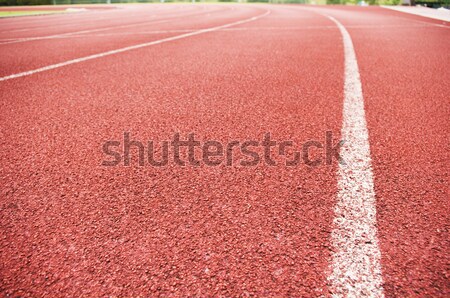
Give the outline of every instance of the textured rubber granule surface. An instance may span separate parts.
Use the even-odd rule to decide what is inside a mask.
[[[342,21],[349,30],[354,42],[362,77],[375,178],[375,188],[377,196],[378,228],[381,246],[383,274],[385,293],[387,297],[445,297],[449,292],[448,249],[449,245],[448,190],[448,146],[449,136],[448,121],[450,113],[448,102],[450,88],[448,62],[450,58],[449,23],[394,12],[386,14],[384,9],[372,8],[367,10],[360,10],[358,16],[346,9],[326,11]]]
[[[301,27],[308,22],[329,25],[329,21],[316,18],[309,12],[293,12],[279,8],[266,19],[244,25],[249,29],[216,32],[58,69],[2,84],[4,140],[2,154],[5,161],[2,181],[5,199],[2,220],[5,235],[2,242],[4,293],[37,296],[52,292],[70,296],[137,295],[294,295],[318,296],[325,293],[326,267],[329,256],[328,243],[335,190],[335,165],[311,169],[302,164],[293,168],[260,166],[248,168],[238,166],[200,167],[118,167],[107,168],[99,166],[105,157],[101,151],[102,141],[122,138],[123,131],[130,131],[133,138],[145,141],[170,139],[175,131],[185,135],[193,131],[199,139],[233,140],[262,139],[265,132],[271,132],[274,139],[304,142],[313,139],[324,141],[326,130],[332,130],[339,137],[341,107],[342,63],[339,51],[333,51],[340,38],[335,31],[327,29],[318,31],[258,30],[264,26]],[[262,14],[265,8],[247,8],[237,13],[239,19],[248,11],[248,16]],[[231,15],[224,23],[234,21]]]
[[[337,143],[342,124],[344,68],[342,38],[335,24],[319,13],[331,14],[345,25],[353,40],[362,78],[374,172],[384,289],[386,297],[444,296],[448,291],[448,187],[448,79],[448,25],[377,8],[214,5],[145,5],[68,15],[0,20],[1,76],[5,76],[68,60],[259,16],[270,10],[270,15],[244,24],[0,82],[1,135],[0,292],[3,296],[37,297],[170,296],[274,296],[319,297],[328,295],[327,281],[332,250],[330,237],[337,191],[337,163],[312,168],[302,164],[295,167],[259,165],[254,167],[230,166],[178,166],[172,163],[165,167],[138,166],[135,157],[131,166],[104,167],[102,145],[106,140],[122,140],[124,131],[140,142],[170,140],[176,131],[184,137],[193,132],[198,140],[261,140],[267,131],[277,140],[291,140],[300,145],[309,140],[325,141],[325,131],[331,131]],[[61,34],[101,28],[105,31],[78,33],[74,36],[1,44],[13,39]]]
[[[370,34],[364,33],[356,29],[351,31],[354,38],[362,71],[362,79],[367,97],[367,106],[369,129],[371,133],[372,155],[374,167],[376,191],[378,195],[378,218],[386,292],[386,296],[421,297],[444,297],[450,292],[448,259],[449,235],[448,205],[449,117],[450,113],[448,101],[450,87],[448,62],[450,58],[449,28],[430,26],[419,28],[405,28],[386,30],[375,30]],[[381,18],[374,15],[367,18]],[[379,46],[367,46],[375,43]]]

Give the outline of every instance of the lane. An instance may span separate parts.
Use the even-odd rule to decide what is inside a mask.
[[[115,8],[111,7],[107,9],[91,9],[87,11],[75,13],[65,14],[55,14],[43,16],[30,16],[18,18],[10,18],[1,20],[2,24],[2,28],[0,30],[0,34],[3,34],[13,32],[20,32],[25,31],[30,32],[44,28],[48,27],[49,24],[54,25],[63,26],[75,24],[67,21],[76,20],[83,20],[88,21],[92,20],[91,16],[95,15],[97,18],[102,19],[105,14],[109,14]]]
[[[123,10],[125,10],[129,13],[135,15],[160,16],[182,12],[193,12],[200,11],[206,8],[202,7],[183,5],[175,5],[171,6],[155,5],[147,8],[144,13],[140,12],[138,4],[133,6],[113,6],[106,9],[98,9],[92,8],[86,11],[78,13],[65,14],[49,15],[44,17],[40,16],[32,16],[20,18],[1,19],[2,27],[0,34],[11,34],[9,33],[20,34],[26,37],[26,36],[42,30],[48,30],[71,27],[78,28],[101,21],[107,20],[111,21],[115,19],[118,22],[124,21],[116,16],[123,14]]]
[[[237,20],[253,16],[255,9],[250,7],[237,11],[233,11],[229,8],[222,6],[216,6],[208,11],[201,14],[197,14],[192,22],[183,15],[177,17],[177,21],[172,17],[165,19],[152,21],[147,23],[139,22],[126,25],[122,28],[111,30],[101,32],[114,32],[116,33],[127,32],[134,27],[137,32],[141,30],[156,30],[162,32],[151,35],[133,34],[119,35],[87,36],[83,38],[68,38],[60,39],[60,38],[37,40],[24,43],[4,44],[0,46],[4,53],[0,58],[0,65],[2,65],[0,72],[0,76],[5,76],[44,67],[50,65],[122,48],[158,40],[181,34],[177,32],[170,32],[170,29],[182,29],[199,30],[224,24],[233,22]],[[135,22],[136,18],[126,17]]]
[[[255,21],[266,16],[271,12],[268,10],[263,13],[252,17],[224,24],[217,26],[200,29],[173,36],[163,38],[144,43],[136,44],[129,46],[103,52],[78,58],[69,60],[59,63],[49,65],[35,69],[6,76],[0,78],[0,81],[4,81],[23,77],[33,75],[37,73],[44,72],[74,64],[96,59],[100,59],[107,56],[120,54],[126,52],[148,47],[176,40],[187,38],[198,35],[213,32],[221,29],[230,27]]]
[[[1,170],[0,251],[1,292],[6,295],[27,296],[93,296],[180,295],[234,296],[239,295],[316,297],[333,293],[327,286],[334,247],[332,241],[334,210],[338,194],[338,168],[335,163],[312,168],[302,164],[295,167],[259,165],[255,167],[231,166],[139,167],[134,159],[131,167],[103,167],[102,145],[107,140],[122,140],[123,131],[130,131],[133,139],[162,141],[171,139],[175,131],[186,137],[192,131],[199,140],[215,139],[225,143],[232,140],[261,139],[267,131],[277,140],[293,140],[297,145],[309,140],[324,141],[326,131],[332,131],[334,140],[339,140],[343,119],[344,54],[341,35],[334,23],[317,13],[331,15],[345,26],[352,38],[361,76],[372,162],[385,297],[443,297],[449,292],[446,248],[448,244],[448,132],[447,120],[450,113],[447,101],[449,71],[446,66],[449,59],[448,24],[371,7],[317,7],[271,6],[271,14],[255,22],[68,66],[0,83]],[[89,53],[88,45],[100,50],[149,40],[148,28],[124,28],[108,34],[41,42],[38,50],[24,44],[13,50],[19,59],[7,65],[15,71],[33,63],[37,66],[72,57],[67,48],[78,46],[80,53]],[[182,19],[150,29],[164,31],[150,37],[158,38],[180,34],[177,30],[193,30],[254,15],[269,6],[232,6],[230,10],[192,20]]]
[[[306,11],[298,12],[284,7],[271,7],[272,13],[265,18],[240,26],[256,28],[279,27],[283,30],[237,30],[219,31],[90,61],[1,83],[2,135],[2,173],[1,180],[4,197],[0,219],[6,235],[0,243],[4,287],[9,295],[35,296],[47,292],[70,296],[159,296],[228,296],[247,295],[270,296],[322,296],[329,292],[326,286],[334,203],[337,191],[337,164],[309,167],[302,163],[295,167],[259,165],[251,167],[221,165],[216,167],[194,166],[138,167],[135,158],[131,167],[100,167],[105,157],[100,148],[105,140],[121,140],[124,131],[130,131],[133,139],[159,141],[170,139],[178,131],[184,138],[192,131],[199,140],[215,139],[224,142],[253,139],[259,141],[269,131],[275,140],[291,140],[300,145],[309,140],[325,141],[325,131],[332,131],[335,143],[339,138],[342,119],[343,53],[335,48],[341,42],[338,28],[330,29],[331,21]],[[287,27],[318,26],[316,30],[292,31]]]
[[[339,8],[335,9],[319,9],[335,16],[348,28],[353,40],[360,68],[371,147],[377,203],[377,218],[381,249],[384,286],[387,297],[444,297],[449,293],[448,274],[449,221],[448,212],[448,141],[449,131],[448,120],[450,115],[448,96],[450,88],[448,63],[450,56],[449,24],[423,18],[390,12],[380,8]],[[425,22],[444,26],[382,28],[362,29],[354,26],[378,23],[395,25],[405,23]]]
[[[189,15],[193,15],[215,9],[218,6],[195,6],[183,5],[177,6],[172,9],[159,9],[153,5],[134,5],[130,6],[118,7],[105,10],[94,10],[81,13],[67,14],[62,14],[57,18],[50,19],[39,17],[27,17],[25,22],[22,17],[19,22],[12,19],[1,19],[0,23],[3,29],[0,33],[0,38],[25,38],[68,33],[84,30],[104,28],[136,23],[136,20],[142,21],[155,20],[163,18],[180,16],[184,14]]]
[[[122,20],[120,24],[114,24],[105,26],[105,21],[97,22],[97,25],[93,24],[88,28],[81,30],[72,31],[54,34],[45,33],[41,33],[37,36],[9,39],[0,43],[2,45],[17,43],[22,43],[35,41],[37,40],[50,39],[55,37],[79,35],[90,33],[110,31],[126,28],[130,29],[134,29],[151,25],[155,23],[170,22],[178,18],[197,17],[204,15],[208,16],[208,17],[229,9],[224,6],[213,6],[196,13],[168,14],[155,18],[155,15],[144,14],[139,16],[127,13],[125,20],[132,20],[132,22],[123,23],[124,17],[119,18]],[[117,19],[117,15],[110,19],[113,20]],[[136,18],[141,21],[136,22]],[[141,8],[138,12],[142,12]]]

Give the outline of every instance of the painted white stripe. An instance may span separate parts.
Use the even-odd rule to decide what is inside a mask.
[[[157,20],[153,20],[146,22],[136,23],[123,25],[113,26],[103,28],[91,29],[79,31],[50,35],[34,37],[15,38],[15,39],[0,43],[0,45],[12,44],[17,43],[21,43],[31,41],[60,38],[69,37],[89,33],[107,31],[115,29],[121,29],[125,28],[136,27],[146,25],[151,25],[165,23],[172,21],[174,17],[183,17],[194,16],[198,14],[182,14],[180,15],[170,15],[164,17],[169,17],[170,19]],[[212,9],[211,13],[222,12],[219,10],[213,11]]]
[[[81,38],[90,37],[117,36],[125,36],[148,35],[154,34],[177,33],[196,31],[198,29],[182,29],[176,30],[164,30],[142,31],[116,32],[108,33],[100,33],[88,34],[98,30],[90,31],[84,31],[40,37],[35,37],[34,40],[45,39]],[[226,28],[216,31],[250,31],[273,30],[277,31],[284,30],[321,30],[326,29],[335,30],[336,26],[331,25],[329,26],[313,26],[291,27],[248,27],[230,28]],[[369,25],[347,26],[345,28],[360,29],[381,29],[404,28],[422,28],[433,27],[430,25],[423,24],[419,25]],[[11,38],[9,39],[0,39],[0,45],[22,41],[25,39],[33,40],[33,38]],[[109,31],[109,28],[104,29]]]
[[[161,30],[147,31],[137,32],[133,31],[127,32],[98,33],[89,34],[97,30],[91,31],[83,31],[64,34],[53,35],[44,37],[36,37],[35,40],[46,39],[53,39],[76,38],[96,37],[115,36],[131,36],[144,35],[159,34],[174,33],[178,33],[193,32],[199,29],[186,29],[184,30]],[[0,45],[11,43],[24,40],[24,38],[15,38],[13,39],[8,39],[0,40]],[[170,22],[168,20],[163,22]],[[221,30],[227,30],[226,28]]]
[[[378,244],[376,222],[376,204],[368,134],[366,122],[362,89],[356,56],[351,38],[345,27],[331,16],[326,16],[336,24],[339,29],[343,39],[345,58],[345,72],[342,138],[346,142],[341,149],[341,156],[346,164],[339,164],[338,193],[335,209],[334,229],[331,236],[332,242],[334,247],[329,280],[332,297],[384,297],[383,285],[380,261],[380,250]]]
[[[111,55],[122,53],[128,51],[142,48],[159,44],[193,36],[209,32],[211,32],[237,25],[247,23],[259,19],[268,15],[272,11],[268,10],[266,12],[260,15],[246,19],[222,25],[199,30],[154,41],[135,45],[122,48],[88,56],[50,65],[36,69],[24,72],[14,74],[6,76],[0,78],[0,81],[4,81],[21,77],[28,76],[33,74],[50,70],[66,66]]]
[[[89,33],[105,31],[116,29],[120,29],[132,27],[135,27],[147,24],[151,24],[151,25],[169,22],[171,20],[163,20],[159,21],[153,21],[141,23],[136,24],[136,23],[132,24],[122,25],[103,28],[93,29],[66,33],[51,35],[34,37],[18,38],[13,40],[0,43],[0,45],[4,45],[8,44],[19,43],[30,41],[31,41],[60,38],[65,37],[70,37],[76,35],[84,34]]]
[[[117,12],[117,10],[88,10],[81,15],[79,14],[64,14],[61,20],[63,22],[51,24],[59,28],[76,25],[81,22],[90,21],[94,18],[97,20],[102,20],[106,21],[111,19],[111,17],[116,17],[113,13]],[[30,22],[26,22],[25,26],[33,26],[25,28],[9,30],[4,30],[0,31],[1,34],[6,33],[18,32],[31,31],[39,30],[43,28],[48,28],[47,19],[41,19]],[[155,17],[159,15],[159,13],[169,13],[168,15],[162,15],[162,17],[171,17],[186,16],[182,14],[178,14],[174,15],[170,14],[174,10],[181,9],[176,7],[173,7],[168,10],[161,11],[161,9],[155,7],[151,10],[156,14],[147,15],[146,13],[146,17],[150,18]],[[137,7],[122,7],[118,9],[127,9],[128,17],[134,18],[138,18],[142,16],[140,13],[141,8]],[[183,13],[188,13],[198,11],[194,9],[184,10]],[[204,6],[200,7],[199,11],[204,11]],[[67,23],[68,20],[75,20],[75,22]],[[19,22],[14,25],[19,25],[23,24],[23,22]],[[139,14],[133,13],[137,10],[139,10]],[[60,14],[54,16],[62,16]],[[43,22],[45,24],[40,26]]]
[[[142,31],[116,32],[108,33],[98,33],[90,34],[84,31],[80,32],[67,33],[42,37],[36,37],[36,39],[53,39],[76,38],[94,37],[117,36],[128,36],[147,35],[158,34],[175,33],[192,32],[198,29],[176,29],[174,30],[164,30]],[[326,29],[335,30],[336,26],[332,25],[328,26],[313,26],[291,27],[250,27],[228,28],[221,29],[216,31],[252,31],[273,30],[277,31],[284,30],[295,30],[299,31],[306,30],[322,30]],[[381,29],[404,28],[424,28],[433,27],[432,25],[424,24],[418,25],[360,25],[346,26],[346,28],[359,29]],[[25,39],[33,39],[31,38],[10,38],[8,39],[0,39],[0,45],[11,43]]]
[[[181,29],[177,30],[169,30],[135,31],[104,33],[99,33],[89,34],[92,32],[96,32],[96,30],[92,31],[83,31],[36,37],[12,38],[0,39],[0,45],[11,43],[19,42],[25,39],[33,39],[37,40],[42,39],[52,39],[75,38],[95,37],[112,36],[142,35],[162,34],[171,33],[195,32],[198,29]],[[299,31],[304,30],[319,30],[328,29],[332,30],[336,29],[336,26],[333,25],[329,26],[313,26],[291,27],[249,27],[227,28],[216,31],[250,31],[273,30],[277,31],[282,30],[295,30]],[[419,25],[369,25],[347,26],[345,28],[360,29],[376,29],[381,30],[381,29],[404,28],[425,28],[432,27],[432,25],[423,24]],[[108,30],[112,28],[107,28],[104,30]]]

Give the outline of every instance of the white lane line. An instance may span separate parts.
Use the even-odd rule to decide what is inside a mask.
[[[96,37],[117,36],[150,35],[155,34],[176,33],[197,31],[197,29],[162,30],[160,30],[133,32],[123,32],[101,33],[88,34],[97,31],[97,29],[92,30],[73,32],[54,35],[41,37],[35,37],[34,39],[54,39],[75,38]],[[217,31],[250,31],[273,30],[279,31],[280,30],[299,30],[297,31],[306,30],[321,30],[328,29],[333,30],[337,27],[334,24],[329,26],[313,26],[291,27],[256,27],[258,28],[251,27],[229,28],[222,29]],[[381,29],[404,28],[425,28],[434,27],[431,25],[420,24],[422,25],[370,25],[346,26],[346,28],[359,29]],[[29,38],[16,38],[0,39],[0,45],[22,41],[24,39],[28,39],[32,40],[33,36]],[[118,28],[119,27],[109,27],[107,28],[102,28],[101,31]],[[154,22],[150,24],[157,24]]]
[[[32,37],[17,38],[0,43],[0,45],[4,45],[31,41],[51,39],[60,38],[65,38],[75,36],[82,34],[98,32],[107,31],[115,29],[120,29],[140,26],[149,24],[151,25],[165,23],[173,21],[173,18],[180,17],[194,16],[199,14],[193,13],[195,14],[186,14],[167,16],[170,19],[156,20],[152,20],[144,22],[122,25],[106,27],[105,28],[89,29],[80,31],[70,32],[44,36]],[[211,13],[220,12],[222,10],[211,10]]]
[[[156,30],[152,31],[132,32],[124,32],[102,33],[98,33],[88,34],[84,33],[76,34],[76,32],[72,33],[69,35],[55,35],[50,38],[55,39],[76,38],[97,37],[120,36],[129,36],[148,35],[161,34],[174,33],[178,33],[193,32],[199,29],[183,29],[181,30]],[[0,38],[0,45],[5,44],[10,41],[15,41],[19,39],[9,39],[1,40]],[[223,29],[223,31],[228,29]]]
[[[150,46],[185,38],[205,33],[219,30],[225,28],[254,21],[266,16],[270,14],[271,10],[267,10],[266,12],[257,16],[242,20],[218,26],[204,29],[158,40],[126,47],[118,49],[96,54],[83,57],[55,64],[50,65],[36,69],[6,76],[0,78],[0,81],[4,81],[21,77],[28,76],[33,74],[50,70],[62,67],[69,65],[78,63],[103,57]]]
[[[149,24],[153,25],[154,24],[158,24],[168,22],[171,20],[162,20],[160,21],[153,21],[145,22],[137,24],[136,23],[132,24],[122,25],[103,28],[85,30],[73,32],[44,36],[35,37],[19,38],[13,40],[0,43],[0,45],[10,44],[31,41],[50,39],[69,37],[76,35],[88,33],[98,32],[111,30],[114,29],[119,29],[139,26],[142,25]]]
[[[91,21],[94,15],[95,20],[103,20],[107,21],[112,19],[110,18],[118,17],[114,14],[119,10],[107,10],[103,11],[97,10],[89,10],[82,14],[84,15],[65,14],[63,18],[59,19],[63,22],[53,24],[51,25],[59,28],[64,27],[71,26],[81,23],[79,22]],[[48,28],[48,24],[41,26],[36,26],[43,23],[42,20],[34,20],[36,21],[25,23],[27,24],[19,23],[14,25],[33,26],[19,29],[6,30],[0,31],[0,34],[7,33],[28,31],[32,31],[39,30],[43,28]],[[197,10],[186,10],[182,12],[185,13],[195,12]],[[129,15],[132,17],[140,17],[145,15]],[[163,11],[159,11],[154,10],[153,12],[171,12],[168,10]],[[130,9],[126,12],[133,12],[136,10]],[[161,15],[164,17],[171,17],[171,15]],[[157,14],[149,15],[151,17],[157,16]],[[75,22],[66,23],[71,20],[75,20]],[[174,15],[175,18],[179,15]],[[106,16],[107,13],[110,16]],[[58,15],[61,16],[61,14]],[[82,16],[82,18],[79,17]]]
[[[190,32],[198,30],[196,29],[180,29],[178,30],[157,30],[151,31],[129,32],[96,33],[92,34],[86,34],[91,32],[95,32],[97,30],[89,31],[84,31],[48,36],[44,38],[40,37],[35,39],[53,39],[76,38],[95,37],[118,36],[126,36],[149,35],[156,34],[175,33]],[[296,30],[300,31],[305,30],[322,30],[326,29],[335,30],[336,26],[334,24],[329,26],[314,26],[292,27],[256,27],[258,28],[251,27],[229,28],[222,29],[217,31],[253,31],[276,30],[276,31],[283,30]],[[424,28],[433,27],[430,25],[375,25],[377,26],[369,25],[362,26],[346,26],[346,28],[361,29],[381,29],[404,28]],[[12,38],[10,39],[0,39],[0,45],[5,44],[9,42],[20,41],[25,38]]]
[[[362,89],[356,56],[350,35],[344,26],[331,16],[326,16],[337,25],[342,36],[345,56],[345,71],[342,137],[345,142],[341,150],[341,156],[346,164],[340,164],[338,172],[338,192],[335,210],[334,229],[331,236],[333,248],[332,261],[329,280],[332,297],[384,297],[383,284],[380,261],[381,254],[378,243],[376,221],[376,202],[371,162],[368,132],[366,122]]]

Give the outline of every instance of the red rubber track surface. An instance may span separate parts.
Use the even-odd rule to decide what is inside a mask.
[[[388,16],[402,18],[394,23],[407,22],[412,25],[390,30],[373,28],[369,34],[367,30],[351,27],[366,24],[370,22],[387,24],[383,9],[374,9],[361,13],[357,18],[342,10],[331,13],[348,27],[354,42],[362,77],[375,178],[375,189],[377,196],[378,226],[381,248],[386,297],[444,297],[450,293],[449,277],[449,207],[448,203],[449,123],[450,111],[449,107],[450,75],[449,65],[450,57],[450,28],[425,25],[427,19],[394,13]],[[432,21],[433,24],[450,25],[439,21]]]
[[[76,29],[72,26],[61,28],[56,24],[52,33],[46,33],[41,30],[32,32],[31,38],[39,37],[44,39],[13,42],[7,39],[3,45],[0,41],[0,46],[4,52],[0,59],[2,67],[0,75],[7,75],[15,72],[38,68],[44,66],[115,49],[160,39],[181,34],[180,30],[194,30],[221,25],[237,19],[251,16],[251,8],[243,9],[233,13],[230,7],[217,6],[215,7],[207,7],[194,12],[188,7],[187,12],[183,11],[165,14],[156,14],[144,13],[139,10],[134,17],[124,21],[115,12],[111,22],[103,21],[96,24],[87,24],[80,28]],[[80,34],[56,38],[55,35],[82,31]],[[23,55],[20,60],[15,59],[16,53],[20,51]],[[5,32],[4,35],[9,37],[15,32]],[[54,36],[49,40],[48,36]],[[23,34],[30,34],[25,31]]]
[[[442,297],[449,294],[449,237],[448,196],[449,128],[448,121],[450,114],[448,99],[450,87],[448,62],[450,57],[449,23],[393,12],[386,13],[381,7],[358,12],[357,17],[352,8],[324,10],[338,19],[348,28],[354,43],[360,68],[365,101],[375,179],[375,190],[377,195],[378,229],[381,244],[383,275],[387,297]],[[374,24],[382,24],[393,28],[377,28]],[[372,24],[370,31],[363,26]]]
[[[378,226],[386,297],[444,297],[448,291],[448,152],[449,24],[370,7],[316,7],[245,5],[141,5],[116,9],[58,16],[28,17],[0,20],[0,40],[43,36],[112,27],[102,32],[79,33],[75,36],[0,44],[0,76],[4,76],[93,54],[181,34],[178,30],[196,30],[234,22],[271,11],[268,16],[246,24],[66,66],[0,83],[1,136],[0,293],[4,296],[38,297],[165,296],[274,296],[319,297],[326,294],[331,252],[330,236],[337,189],[337,164],[309,168],[303,164],[295,167],[259,165],[255,167],[199,166],[138,167],[135,159],[131,167],[103,167],[102,144],[108,140],[121,140],[125,130],[138,140],[169,140],[176,131],[184,136],[193,131],[199,140],[261,140],[266,131],[276,140],[292,140],[299,144],[309,140],[324,141],[326,130],[338,141],[342,122],[344,60],[341,35],[334,23],[319,13],[330,14],[343,23],[352,36],[359,64],[364,93],[377,198]]]
[[[97,11],[90,9],[83,12],[67,14],[60,14],[39,16],[2,19],[2,23],[1,34],[2,38],[34,37],[68,33],[92,29],[107,28],[123,25],[136,24],[140,24],[162,19],[169,19],[182,16],[191,16],[200,13],[216,9],[226,9],[215,6],[194,6],[173,5],[169,6],[155,6],[142,10],[141,6],[119,7],[102,11]],[[149,26],[143,28],[148,29],[153,27]]]
[[[90,5],[79,5],[75,6],[67,5],[62,5],[52,6],[41,5],[35,6],[37,5],[33,6],[14,6],[0,7],[0,11],[37,11],[64,10],[68,8],[85,8],[91,10],[95,10],[112,9],[116,8],[114,6]]]

